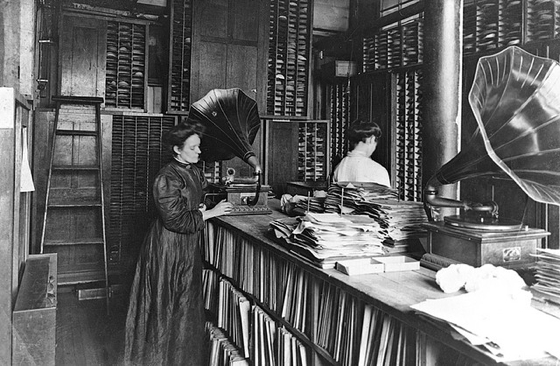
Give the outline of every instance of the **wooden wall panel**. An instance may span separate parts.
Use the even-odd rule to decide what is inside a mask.
[[[60,90],[61,95],[88,96],[104,96],[105,87],[106,51],[106,22],[102,20],[66,15],[63,19],[63,24],[61,36],[61,50],[60,61],[61,83]]]
[[[227,61],[227,45],[220,43],[207,42],[200,44],[199,53],[197,56],[199,60],[196,64],[196,73],[193,77],[191,97],[193,102],[201,98],[208,93],[211,89],[220,88],[226,88],[226,79],[227,75],[222,71],[226,69]]]
[[[232,26],[231,33],[232,38],[241,41],[257,42],[259,34],[259,22],[260,4],[261,0],[248,0],[244,1],[238,1],[230,13],[232,18],[231,22]]]
[[[228,36],[228,20],[229,0],[204,0],[202,1],[194,1],[198,4],[197,17],[198,15],[201,23],[207,25],[199,30],[201,36],[206,36],[224,38]]]
[[[235,45],[230,45],[228,49],[226,88],[240,88],[245,91],[248,96],[255,99],[255,93],[252,91],[256,89],[257,77],[255,70],[257,69],[257,48],[253,46]]]

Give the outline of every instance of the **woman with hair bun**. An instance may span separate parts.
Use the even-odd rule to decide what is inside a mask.
[[[204,129],[202,125],[186,121],[172,128],[164,137],[165,146],[173,153],[174,159],[158,172],[153,185],[153,194],[157,215],[145,238],[139,257],[131,290],[125,333],[125,365],[205,365],[205,319],[202,286],[202,268],[201,245],[202,233],[207,219],[230,213],[232,204],[223,200],[210,210],[203,203],[204,190],[207,184],[204,174],[195,164],[199,161],[201,137]]]
[[[347,136],[350,146],[350,150],[337,166],[332,177],[334,182],[364,182],[381,184],[390,187],[391,185],[389,175],[385,167],[374,161],[371,157],[377,146],[378,141],[381,136],[381,130],[377,124],[371,121],[357,120],[351,123],[347,132]]]

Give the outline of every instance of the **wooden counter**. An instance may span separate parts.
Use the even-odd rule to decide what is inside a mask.
[[[275,305],[268,305],[269,301],[252,292],[246,285],[246,273],[261,273],[263,268],[268,271],[268,266],[250,262],[254,267],[249,271],[245,268],[230,267],[227,261],[243,262],[243,254],[237,254],[235,249],[224,252],[231,256],[218,263],[210,258],[206,258],[210,265],[231,279],[249,296],[266,310],[281,324],[288,327],[296,334],[313,350],[312,365],[331,364],[335,365],[344,364],[326,350],[316,345],[318,329],[314,329],[320,313],[318,308],[321,301],[320,288],[326,284],[332,285],[341,290],[360,303],[370,305],[396,320],[405,327],[413,329],[416,333],[417,352],[416,365],[447,364],[468,360],[465,364],[496,364],[493,358],[487,353],[465,341],[453,339],[450,333],[441,326],[413,312],[410,306],[428,299],[437,299],[457,295],[443,293],[435,282],[435,272],[422,267],[418,270],[354,276],[348,276],[333,269],[322,269],[296,255],[292,254],[274,240],[271,234],[269,224],[272,220],[286,216],[279,211],[277,199],[269,203],[274,213],[269,215],[228,216],[212,219],[209,230],[224,230],[238,239],[242,245],[251,245],[255,251],[265,251],[267,260],[293,263],[306,274],[306,278],[310,283],[310,300],[304,302],[312,325],[309,328],[294,326],[280,314],[278,309],[274,309]],[[552,365],[555,361],[547,359],[508,363],[514,365]],[[275,275],[264,275],[264,281],[269,278],[276,278]],[[210,242],[219,240],[217,235],[210,238]],[[273,286],[267,283],[262,287]],[[250,279],[250,283],[259,279]],[[355,325],[361,329],[362,324]],[[359,349],[351,351],[357,353]]]

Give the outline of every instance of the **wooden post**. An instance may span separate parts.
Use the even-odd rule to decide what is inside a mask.
[[[462,13],[463,1],[447,0],[431,0],[425,2],[424,41],[423,130],[423,183],[424,187],[432,175],[445,163],[457,154],[461,119],[461,102],[462,42]],[[453,184],[439,188],[439,194],[449,198],[457,198],[457,188]]]

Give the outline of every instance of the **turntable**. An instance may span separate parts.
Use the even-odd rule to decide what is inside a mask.
[[[513,268],[529,267],[534,261],[533,257],[543,238],[551,234],[542,229],[530,228],[518,222],[501,218],[498,214],[498,206],[493,202],[478,204],[438,196],[438,186],[455,183],[463,179],[490,176],[494,178],[513,180],[529,197],[538,202],[560,205],[560,87],[560,64],[556,61],[535,56],[515,46],[511,46],[496,54],[479,58],[473,84],[469,94],[469,102],[479,126],[464,149],[443,166],[429,179],[424,192],[424,200],[429,214],[439,207],[449,207],[461,209],[461,215],[447,216],[441,221],[431,221],[423,225],[428,231],[427,253],[422,262],[443,265],[460,262],[474,266],[490,264]]]

